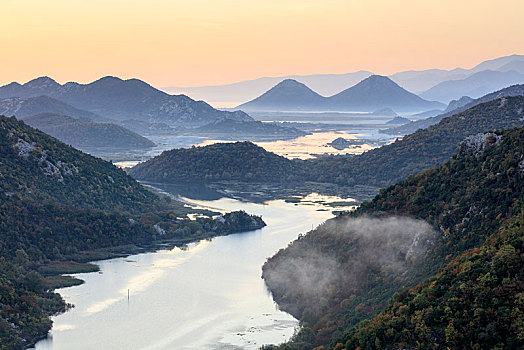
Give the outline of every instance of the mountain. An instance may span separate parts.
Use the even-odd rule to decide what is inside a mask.
[[[134,119],[152,122],[161,122],[173,125],[198,126],[206,124],[220,118],[227,118],[239,120],[254,120],[242,111],[231,112],[219,111],[202,101],[195,101],[184,95],[170,95],[159,90],[138,79],[123,80],[116,77],[108,76],[88,84],[81,84],[70,82],[62,85],[47,77],[40,77],[22,85],[15,83],[0,87],[0,97],[17,97],[24,98],[45,95],[64,102],[80,109],[86,110],[106,118],[118,120]]]
[[[300,76],[296,75],[281,77],[266,77],[229,84],[223,85],[192,87],[167,87],[162,89],[172,93],[183,93],[195,99],[201,99],[210,102],[226,103],[230,106],[239,104],[244,101],[250,101],[284,80],[290,79],[295,80],[308,86],[324,96],[329,96],[357,83],[373,73],[362,70],[357,72],[344,74],[321,74]]]
[[[456,109],[425,119],[412,122],[398,127],[381,130],[381,132],[394,135],[405,135],[413,133],[420,129],[423,129],[440,122],[441,120],[454,114],[462,112],[479,104],[487,102],[497,98],[513,96],[524,96],[524,85],[514,85],[486,95],[480,98],[474,100]]]
[[[397,117],[398,115],[395,111],[390,108],[389,108],[385,107],[387,108],[382,108],[374,111],[370,114],[374,115],[379,116],[384,116]]]
[[[524,57],[522,57],[522,60],[514,61],[508,63],[499,68],[497,69],[502,72],[511,71],[515,71],[521,74],[524,74]]]
[[[52,113],[72,116],[73,118],[100,122],[110,122],[111,120],[100,116],[94,113],[79,109],[50,97],[42,95],[34,97],[18,97],[0,98],[0,115],[15,116],[18,118],[22,118],[42,113]]]
[[[303,84],[291,79],[286,79],[281,82],[260,96],[252,100],[237,107],[237,108],[246,110],[281,111],[304,110],[315,110],[324,105],[325,98],[321,96]]]
[[[228,119],[222,119],[214,122],[191,130],[191,134],[201,134],[209,136],[218,135],[235,138],[242,137],[259,137],[280,138],[295,138],[306,135],[306,133],[296,128],[283,126],[273,123],[265,123],[258,121],[239,121]]]
[[[420,71],[412,70],[399,72],[389,76],[389,78],[402,87],[413,93],[421,93],[438,84],[444,81],[455,79],[463,79],[471,74],[468,70],[459,68],[448,71],[448,70],[437,69],[419,70]]]
[[[393,125],[402,125],[410,122],[412,121],[408,119],[403,117],[397,116],[391,120],[387,122],[386,123],[386,124]]]
[[[455,152],[460,141],[469,136],[474,134],[491,130],[501,130],[524,125],[524,96],[515,96],[496,99],[476,106],[465,111],[441,120],[438,124],[420,130],[388,145],[383,146],[352,157],[340,156],[327,156],[306,161],[307,173],[307,180],[312,181],[334,183],[350,186],[360,184],[380,186],[381,187],[390,185],[441,162],[448,160]]]
[[[70,116],[50,113],[44,113],[22,118],[25,123],[46,133],[56,138],[65,143],[82,150],[90,150],[103,148],[120,149],[147,149],[155,146],[155,144],[146,138],[123,127],[118,125],[106,123],[97,123],[75,119]]]
[[[486,70],[474,74],[464,79],[458,80],[451,80],[443,82],[420,94],[422,98],[439,101],[447,103],[452,100],[458,99],[462,96],[470,96],[473,98],[478,98],[491,92],[516,84],[520,84],[524,83],[524,75],[515,71],[508,71],[502,72],[498,71]]]
[[[417,71],[412,70],[396,73],[388,77],[409,91],[419,94],[443,82],[453,80],[463,80],[476,73],[487,70],[505,72],[511,70],[515,70],[524,73],[521,69],[524,68],[522,64],[524,61],[524,55],[511,55],[485,61],[470,69],[458,68],[452,70],[432,69]],[[510,85],[510,83],[500,87],[501,88]],[[493,91],[494,89],[488,91]]]
[[[475,73],[487,70],[499,70],[504,71],[505,66],[514,62],[520,62],[524,61],[524,55],[512,54],[514,55],[510,55],[488,60],[482,62],[471,69],[472,72]]]
[[[336,110],[371,111],[382,108],[391,108],[397,111],[419,111],[443,107],[441,103],[435,102],[427,101],[413,94],[402,88],[387,77],[375,75],[373,75],[360,82],[356,85],[326,99],[326,104],[329,109]]]
[[[474,99],[468,96],[463,96],[459,99],[450,101],[444,112],[451,112],[468,104],[472,102]]]
[[[263,277],[279,306],[299,318],[303,329],[279,349],[310,349],[321,345],[338,349],[415,348],[497,348],[519,348],[523,345],[520,304],[524,286],[522,282],[522,255],[524,195],[524,176],[522,155],[524,151],[524,127],[505,131],[476,134],[465,139],[451,160],[424,171],[382,191],[372,201],[363,203],[356,211],[347,216],[332,219],[293,242],[267,261],[263,268]],[[355,327],[358,323],[375,315],[385,309],[384,313]]]
[[[255,99],[237,107],[247,110],[266,111],[315,110],[330,111],[374,111],[378,109],[392,108],[398,111],[416,111],[434,108],[443,107],[441,103],[427,101],[403,89],[387,77],[372,75],[350,88],[330,97],[322,97],[303,84],[293,80],[285,80]]]
[[[284,182],[292,180],[297,167],[296,162],[267,151],[251,142],[237,142],[235,143],[219,143],[201,147],[193,147],[189,149],[176,149],[165,151],[160,155],[155,157],[128,170],[129,174],[140,180],[156,182],[173,183],[182,181],[191,182],[229,180],[266,183],[271,182]]]

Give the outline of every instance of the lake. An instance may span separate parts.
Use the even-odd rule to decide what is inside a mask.
[[[268,226],[259,230],[220,237],[191,244],[184,248],[168,249],[121,258],[96,262],[100,267],[100,273],[78,274],[74,275],[86,281],[83,285],[57,290],[69,302],[76,306],[61,315],[53,317],[54,324],[49,338],[39,342],[35,346],[36,350],[88,349],[257,349],[263,344],[280,343],[290,338],[298,322],[289,314],[279,311],[267,290],[261,276],[261,268],[266,259],[295,239],[301,233],[305,233],[332,216],[330,207],[312,200],[302,203],[287,203],[281,200],[268,201],[264,205],[224,198],[211,201],[186,199],[201,207],[208,207],[226,211],[241,210],[262,216]]]

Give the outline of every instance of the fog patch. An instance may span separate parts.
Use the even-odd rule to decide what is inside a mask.
[[[348,295],[379,279],[400,276],[413,264],[419,261],[433,244],[437,232],[426,221],[405,217],[372,218],[363,216],[356,218],[340,218],[329,220],[305,236],[300,238],[268,260],[263,269],[263,276],[276,301],[287,311],[299,317],[306,306],[314,305],[319,308],[328,303],[329,296],[341,290]]]

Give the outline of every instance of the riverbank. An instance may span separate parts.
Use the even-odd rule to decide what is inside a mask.
[[[258,204],[224,198],[217,200],[207,201],[187,199],[198,207],[218,208],[222,211],[241,210],[261,216],[268,225],[260,230],[218,237],[176,247],[160,246],[153,252],[143,252],[125,257],[94,262],[100,269],[100,273],[84,273],[73,276],[87,281],[82,285],[58,290],[68,303],[77,305],[66,313],[53,317],[54,324],[51,337],[37,344],[37,350],[87,349],[105,347],[136,349],[149,346],[158,349],[191,349],[214,348],[220,344],[230,348],[257,349],[261,344],[278,343],[286,340],[293,334],[297,321],[286,313],[278,311],[261,278],[261,267],[265,260],[298,236],[332,216],[329,211],[318,211],[330,208],[321,204],[305,204],[287,203],[281,200]],[[96,340],[89,334],[99,334]],[[126,297],[130,289],[130,302]]]

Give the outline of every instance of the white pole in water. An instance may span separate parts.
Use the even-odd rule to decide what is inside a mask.
[[[129,292],[130,294],[129,290],[128,288],[128,301],[129,301],[129,297],[130,295]]]

